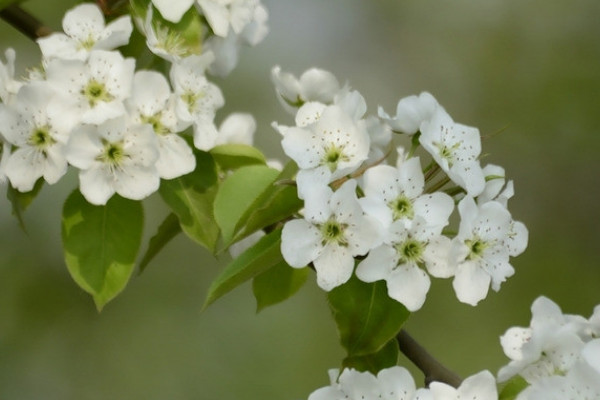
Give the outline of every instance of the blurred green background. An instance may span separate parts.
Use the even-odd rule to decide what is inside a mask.
[[[278,134],[269,126],[273,119],[288,125],[292,119],[279,107],[268,78],[270,69],[275,63],[297,74],[314,65],[330,70],[365,96],[372,114],[380,104],[392,113],[399,98],[426,90],[432,93],[458,122],[479,127],[484,136],[503,131],[483,143],[487,162],[503,165],[516,185],[516,196],[509,202],[514,218],[526,222],[530,232],[529,250],[512,262],[518,272],[476,308],[456,302],[450,281],[435,281],[424,308],[410,318],[406,329],[448,366],[465,376],[486,368],[494,372],[506,362],[497,339],[509,326],[529,324],[531,301],[543,294],[560,304],[564,311],[589,316],[600,299],[600,265],[598,253],[600,234],[600,2],[593,0],[518,1],[423,0],[419,1],[363,0],[262,0],[270,12],[270,35],[257,48],[244,50],[239,67],[226,80],[217,80],[228,102],[217,119],[232,111],[252,111],[260,127],[255,141],[273,157],[280,157]],[[327,369],[338,366],[343,356],[323,293],[312,279],[293,299],[257,314],[249,285],[245,285],[201,313],[200,309],[208,286],[228,259],[215,259],[181,235],[138,277],[133,277],[125,292],[98,314],[90,298],[72,283],[61,258],[60,215],[62,202],[77,183],[73,173],[56,185],[45,188],[26,214],[27,233],[20,230],[5,198],[0,199],[0,400],[47,399],[207,399],[301,399],[328,382]],[[39,61],[36,45],[0,21],[0,50],[16,46],[19,71]],[[59,30],[61,14],[75,2],[31,0],[24,6]],[[148,238],[167,213],[156,195],[146,202]]]

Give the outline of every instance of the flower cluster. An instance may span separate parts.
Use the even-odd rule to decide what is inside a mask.
[[[317,283],[326,291],[346,282],[355,270],[356,276],[366,282],[386,280],[389,295],[414,312],[423,306],[430,285],[430,276],[441,278],[454,277],[453,286],[459,301],[474,305],[487,296],[489,287],[497,291],[505,280],[515,272],[508,259],[523,252],[527,244],[527,230],[523,224],[513,220],[507,208],[507,201],[514,194],[512,181],[506,182],[503,168],[494,165],[480,166],[481,139],[478,129],[454,122],[444,108],[428,93],[400,99],[395,116],[390,117],[381,107],[377,116],[366,116],[367,104],[359,92],[339,83],[330,72],[311,68],[298,78],[275,67],[271,73],[278,97],[286,109],[295,115],[295,126],[273,125],[281,133],[283,150],[299,167],[296,180],[299,197],[305,201],[301,218],[287,222],[282,231],[282,253],[289,266],[300,268],[312,263],[317,273]],[[397,161],[391,165],[386,161],[392,147],[392,136],[409,136],[411,148],[397,147]],[[456,203],[461,220],[455,229],[447,228]],[[425,150],[424,156],[415,154],[419,147]]]
[[[224,76],[230,73],[237,64],[242,45],[254,46],[262,41],[268,32],[267,20],[268,16],[266,8],[257,0],[152,0],[152,3],[166,22],[154,17],[152,7],[148,8],[145,18],[140,18],[138,24],[145,33],[148,41],[148,47],[156,54],[172,62],[188,55],[189,49],[184,36],[180,30],[170,28],[170,23],[179,23],[186,13],[197,13],[205,19],[208,25],[202,41],[202,51],[214,54],[215,58],[208,66],[209,72],[215,75]]]
[[[417,388],[413,378],[405,368],[395,366],[381,371],[375,376],[368,372],[360,372],[353,369],[344,369],[340,375],[338,370],[330,370],[331,385],[318,389],[309,396],[308,400],[336,400],[340,399],[357,400],[368,399],[401,400],[455,400],[462,399],[497,400],[498,396],[495,379],[489,371],[483,371],[468,378],[456,389],[442,382],[432,382],[428,388]]]
[[[191,147],[182,135],[188,128],[192,130],[194,147],[206,151],[228,139],[219,138],[219,131],[214,122],[216,111],[225,103],[220,89],[208,80],[205,73],[218,59],[210,50],[173,59],[168,79],[158,71],[136,70],[136,60],[123,56],[116,48],[127,44],[133,29],[131,17],[124,16],[106,24],[100,9],[94,4],[82,4],[67,12],[63,20],[64,33],[56,33],[38,40],[42,55],[42,70],[31,72],[26,80],[14,79],[14,51],[6,51],[6,64],[0,63],[0,141],[2,145],[0,177],[6,177],[14,188],[22,192],[30,191],[41,177],[49,184],[57,182],[67,171],[69,164],[79,169],[80,191],[91,204],[105,204],[114,193],[135,200],[144,198],[157,190],[161,179],[174,179],[195,169],[195,159]],[[232,123],[238,132],[246,132],[241,138],[230,135],[230,140],[247,142],[255,126],[254,120],[246,115],[234,115],[225,129],[230,131]]]
[[[500,370],[498,375],[499,381],[505,381],[518,374],[530,385],[519,394],[517,400],[563,400],[600,399],[600,306],[596,307],[592,316],[588,319],[581,316],[564,314],[555,303],[544,297],[540,297],[532,304],[532,319],[529,327],[512,327],[500,338],[504,353],[512,360]]]

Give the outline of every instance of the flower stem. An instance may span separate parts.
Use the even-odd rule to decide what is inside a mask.
[[[425,374],[425,385],[428,386],[431,382],[436,381],[445,383],[457,388],[462,383],[462,379],[455,373],[447,368],[428,353],[426,349],[422,346],[403,329],[396,337],[401,352]]]
[[[39,20],[17,5],[13,4],[0,11],[0,18],[4,20],[29,38],[33,40],[46,36],[52,33],[52,30],[46,26]]]

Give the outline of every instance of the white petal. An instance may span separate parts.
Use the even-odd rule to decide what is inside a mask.
[[[141,200],[158,190],[160,183],[160,179],[156,170],[154,167],[144,167],[136,165],[134,166],[128,166],[119,173],[115,173],[114,186],[116,192],[123,197],[134,200]]]
[[[299,79],[300,89],[300,95],[304,101],[316,101],[327,104],[332,102],[335,95],[339,92],[340,88],[339,83],[334,75],[327,71],[315,68],[311,68],[303,73]]]
[[[320,244],[321,236],[317,227],[303,219],[288,221],[283,227],[281,239],[281,252],[286,262],[291,266],[296,268],[300,268],[304,267],[314,260],[320,253],[322,249]]]
[[[389,296],[403,304],[409,311],[413,312],[419,310],[425,302],[426,296],[430,286],[430,279],[426,273],[415,265],[409,264],[405,264],[397,267],[387,279],[387,287]]]
[[[467,378],[463,381],[458,389],[459,398],[467,399],[488,400],[496,400],[498,397],[495,378],[489,371],[485,370]]]
[[[348,281],[352,274],[354,266],[354,259],[349,251],[346,247],[342,247],[335,244],[330,244],[325,247],[320,255],[314,260],[314,264],[317,275],[317,284],[324,290],[328,291]]]
[[[384,279],[389,275],[391,270],[396,266],[398,259],[396,251],[392,246],[386,245],[382,245],[370,251],[368,255],[356,268],[356,276],[361,280],[365,282],[373,282],[379,280]]]
[[[104,205],[115,192],[112,176],[106,171],[98,167],[94,167],[89,169],[80,171],[79,175],[80,183],[80,190],[86,200],[92,204],[99,205]]]
[[[75,7],[66,13],[63,19],[62,24],[64,32],[71,37],[75,38],[81,42],[87,41],[91,35],[95,39],[105,26],[104,18],[101,11],[97,5],[88,3],[86,4],[82,4]]]
[[[223,37],[227,36],[229,30],[230,20],[230,15],[226,6],[212,0],[196,0],[201,7],[206,18],[215,35]]]
[[[491,279],[490,275],[487,273],[474,262],[468,261],[460,265],[457,270],[453,282],[453,286],[458,299],[462,302],[475,306],[478,302],[486,297],[488,292]]]
[[[450,239],[444,236],[439,236],[429,241],[425,249],[423,256],[427,270],[431,276],[442,278],[448,278],[454,275],[456,266],[455,264],[450,262],[450,250],[452,243]]]
[[[158,137],[158,143],[159,157],[156,163],[157,170],[161,178],[166,179],[172,179],[186,174],[194,170],[196,165],[196,161],[192,151],[185,140],[176,134],[170,134]]]
[[[247,113],[232,113],[220,124],[217,142],[218,144],[229,143],[252,145],[253,141],[253,137],[256,130],[256,121],[252,115]]]
[[[183,15],[193,4],[194,0],[152,0],[152,2],[166,20],[176,23],[179,22]]]

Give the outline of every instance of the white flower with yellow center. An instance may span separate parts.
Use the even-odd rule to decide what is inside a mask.
[[[364,214],[356,198],[356,181],[350,180],[345,183],[335,192],[328,188],[317,191],[321,196],[312,196],[306,203],[304,219],[296,219],[286,223],[282,231],[281,251],[284,258],[289,265],[296,268],[301,268],[312,262],[317,274],[317,283],[323,289],[328,291],[344,283],[351,277],[354,267],[354,257],[366,254],[370,249],[379,244],[380,233],[376,221]]]
[[[79,168],[80,190],[84,197],[92,204],[104,205],[113,194],[117,193],[123,197],[135,200],[140,200],[150,195],[158,189],[160,180],[156,165],[159,154],[156,135],[149,124],[129,125],[125,118],[116,118],[99,125],[82,125],[75,129],[67,145],[67,159],[71,165]]]
[[[32,82],[20,88],[15,100],[11,106],[0,104],[0,119],[2,123],[0,131],[7,141],[17,148],[14,152],[5,154],[6,159],[5,172],[13,187],[20,191],[24,192],[31,191],[36,181],[41,177],[49,184],[55,183],[67,172],[67,163],[64,153],[64,148],[72,128],[71,119],[63,118],[64,110],[60,110],[60,103],[54,103],[54,92],[45,82]]]
[[[56,58],[86,60],[92,50],[111,50],[128,43],[133,28],[130,16],[123,16],[118,18],[106,25],[102,12],[96,4],[87,3],[76,6],[66,13],[63,19],[62,24],[65,33],[55,33],[37,40],[45,60]]]
[[[63,118],[71,118],[83,123],[100,124],[109,119],[126,115],[124,100],[130,96],[135,66],[135,60],[131,58],[124,58],[120,53],[113,51],[93,50],[87,61],[54,59],[50,61],[46,69],[47,79],[60,96],[56,100],[68,105],[70,113],[65,114]]]

